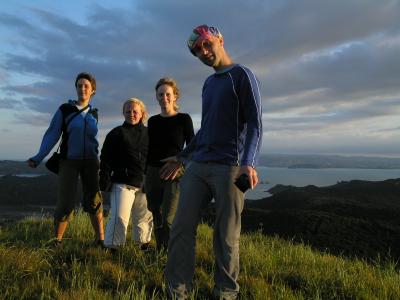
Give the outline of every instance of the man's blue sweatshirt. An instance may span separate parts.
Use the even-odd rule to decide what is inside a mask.
[[[258,81],[252,71],[241,65],[237,64],[221,73],[215,73],[207,78],[204,84],[202,92],[202,114],[201,127],[192,141],[178,156],[186,160],[190,156],[192,161],[201,162],[214,162],[228,165],[249,166],[256,167],[258,160],[261,144],[263,131],[262,128],[262,116],[261,99]]]

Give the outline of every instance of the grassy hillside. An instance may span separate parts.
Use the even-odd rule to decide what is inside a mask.
[[[153,251],[142,252],[131,242],[119,253],[113,254],[92,246],[92,235],[88,218],[79,212],[67,230],[66,239],[61,248],[52,249],[48,242],[51,238],[52,227],[50,219],[27,219],[13,223],[3,224],[0,228],[0,288],[2,296],[7,299],[166,299],[166,288],[163,282],[163,270],[166,260],[166,254]],[[389,261],[379,261],[368,263],[362,260],[344,258],[314,251],[306,246],[292,243],[275,237],[268,237],[258,232],[243,235],[241,242],[241,272],[240,277],[241,299],[400,299],[400,273],[397,265]],[[203,223],[198,229],[197,266],[192,299],[209,299],[213,280],[212,229]]]

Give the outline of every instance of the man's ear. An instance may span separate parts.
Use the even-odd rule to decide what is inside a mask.
[[[220,42],[221,46],[224,46],[224,42],[223,37],[218,37],[218,38]]]

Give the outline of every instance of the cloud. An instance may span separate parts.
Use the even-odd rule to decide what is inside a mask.
[[[378,130],[375,131],[379,133],[384,132],[395,132],[400,133],[400,125],[399,127],[389,128],[385,128]]]
[[[182,92],[181,109],[195,116],[198,127],[201,104],[201,90],[204,79],[213,71],[199,62],[186,50],[186,40],[193,26],[204,23],[219,26],[224,36],[226,48],[233,58],[253,69],[260,81],[264,107],[264,127],[268,136],[285,132],[288,141],[301,132],[310,137],[309,143],[318,142],[312,133],[324,129],[327,134],[339,132],[343,127],[375,120],[389,115],[391,121],[399,113],[400,93],[400,61],[397,56],[400,51],[400,2],[367,0],[305,1],[231,1],[223,0],[196,2],[144,0],[117,7],[95,4],[85,11],[86,18],[77,18],[34,4],[21,8],[22,14],[0,13],[0,26],[9,32],[1,43],[7,45],[0,55],[0,78],[8,78],[0,87],[0,108],[28,108],[35,117],[31,118],[17,113],[14,121],[45,126],[58,106],[66,99],[75,98],[74,78],[81,71],[88,71],[94,74],[98,82],[98,91],[92,102],[100,111],[101,128],[105,131],[122,120],[120,107],[126,98],[134,96],[144,100],[151,114],[158,113],[159,109],[154,97],[154,85],[160,77],[171,76],[177,79]],[[375,129],[369,127],[360,131],[366,138],[373,129],[377,132],[386,128],[396,128],[395,124],[377,125]],[[342,132],[343,140],[351,140],[350,132]],[[14,79],[29,75],[29,82]]]
[[[14,107],[16,104],[17,103],[12,100],[13,99],[7,98],[0,98],[0,109],[9,109],[14,108]]]

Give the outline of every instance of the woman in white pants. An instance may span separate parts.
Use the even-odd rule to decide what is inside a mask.
[[[147,128],[143,125],[147,117],[146,109],[144,104],[141,100],[134,98],[126,100],[123,106],[123,113],[125,120],[123,124],[111,130],[107,135],[102,148],[100,159],[100,187],[102,191],[110,191],[111,213],[105,231],[104,247],[117,249],[126,243],[127,230],[131,213],[132,213],[132,228],[133,240],[141,245],[142,250],[146,248],[151,239],[151,235],[153,227],[153,218],[152,213],[148,210],[146,196],[142,191],[148,146],[148,139]]]
[[[127,229],[131,213],[132,213],[132,234],[133,240],[145,248],[150,241],[153,227],[153,217],[151,212],[147,208],[147,201],[146,196],[140,189],[124,184],[112,184],[110,199],[111,205],[111,213],[106,228],[104,246],[111,248],[115,248],[124,245],[126,241]]]

